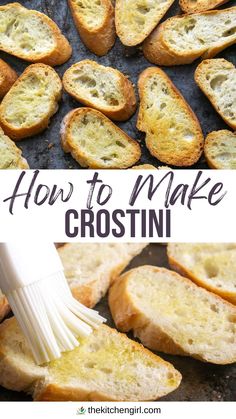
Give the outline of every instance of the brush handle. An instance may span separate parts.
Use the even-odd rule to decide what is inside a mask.
[[[53,243],[42,242],[38,241],[33,242],[26,242],[22,241],[16,242],[0,243],[0,288],[4,294],[8,294],[15,290],[29,285],[63,271],[64,269],[57,251]]]

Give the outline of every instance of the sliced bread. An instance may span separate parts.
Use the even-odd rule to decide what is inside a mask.
[[[108,118],[98,111],[90,108],[78,108],[68,113],[62,122],[61,131],[61,141],[64,151],[71,154],[78,163],[83,167],[87,167],[93,169],[125,169],[135,164],[140,158],[141,154],[140,145],[119,128],[111,122]]]
[[[234,304],[236,304],[236,276],[235,272],[236,268],[236,244],[198,244],[184,243],[174,244],[168,244],[168,256],[170,265],[180,273],[188,277],[201,286],[215,293]]]
[[[236,42],[236,29],[235,25],[236,15],[236,7],[232,7],[228,9],[176,16],[170,18],[157,27],[144,43],[143,48],[143,52],[146,58],[151,62],[160,65],[171,66],[191,63],[199,58],[211,58],[229,46]]]
[[[138,87],[139,85],[140,106],[137,125],[138,129],[146,133],[146,145],[152,155],[162,162],[172,165],[179,166],[190,166],[197,162],[201,155],[203,147],[203,134],[198,120],[190,107],[177,89],[165,73],[161,69],[154,67],[150,67],[143,71],[139,78]]]
[[[3,99],[0,106],[0,123],[5,133],[15,140],[19,140],[36,134],[47,128],[51,117],[55,114],[58,108],[58,103],[61,97],[62,89],[62,82],[54,69],[44,64],[32,64],[24,71]]]
[[[1,59],[0,60],[0,99],[2,99],[12,86],[17,79],[18,78],[17,74],[6,62]]]
[[[10,312],[10,307],[6,297],[2,294],[1,289],[0,292],[0,323],[4,317]]]
[[[119,121],[124,121],[130,118],[134,113],[136,109],[136,101],[135,92],[132,84],[125,75],[117,70],[110,67],[106,67],[90,60],[84,60],[73,65],[66,71],[63,77],[63,87],[71,96],[85,105],[96,109],[100,111],[110,118]]]
[[[101,0],[97,1],[91,0],[68,0],[74,21],[80,36],[85,45],[94,53],[99,56],[105,55],[114,45],[116,37],[114,15],[114,9],[111,0]]]
[[[195,72],[195,80],[200,88],[210,101],[215,109],[229,126],[236,130],[236,68],[232,63],[224,59],[212,59],[210,60],[205,60],[199,64]]]
[[[3,131],[0,126],[0,169],[28,169],[29,167],[27,161],[22,157],[22,153],[21,151],[10,138],[5,135]]]
[[[62,34],[56,23],[52,21],[49,17],[44,14],[34,10],[29,10],[18,3],[10,3],[0,7],[0,50],[30,62],[39,62],[53,66],[63,64],[70,58],[72,51],[70,44]]]
[[[222,130],[218,131],[214,131],[209,134],[206,138],[204,146],[204,151],[207,162],[210,168],[215,169],[236,169],[236,133],[226,130]]]
[[[179,4],[183,12],[191,14],[192,13],[194,13],[206,11],[213,9],[224,4],[228,2],[230,0],[179,0]]]
[[[169,270],[152,266],[142,266],[126,273],[117,280],[110,289],[109,298],[109,304],[116,326],[121,330],[126,332],[133,330],[135,336],[139,338],[144,345],[151,349],[178,355],[188,355],[198,359],[216,364],[228,364],[236,362],[236,307],[204,289],[199,287],[189,280]]]
[[[89,244],[83,243],[68,243],[58,249],[58,252],[63,264],[65,270],[65,274],[71,290],[75,298],[88,307],[94,307],[98,302],[106,293],[110,285],[132,260],[136,256],[148,245],[146,244],[124,243],[93,243]]]
[[[150,164],[140,164],[142,165],[133,166],[132,169],[135,170],[154,170],[158,169],[154,166]]]
[[[122,43],[128,46],[134,46],[140,44],[152,31],[157,25],[175,0],[164,0],[160,1],[152,0],[116,0],[115,11],[115,20],[117,33]]]
[[[126,401],[155,400],[173,391],[179,386],[181,379],[180,373],[170,364],[145,349],[139,344],[129,339],[115,330],[105,326],[101,326],[88,337],[80,341],[80,345],[72,351],[63,354],[61,358],[43,366],[37,366],[34,362],[28,347],[15,319],[13,318],[4,322],[0,327],[0,384],[8,389],[18,391],[25,391],[31,394],[36,401]]]

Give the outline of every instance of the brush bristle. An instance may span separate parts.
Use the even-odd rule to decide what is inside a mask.
[[[32,351],[33,356],[37,364],[41,364],[49,362],[60,357],[62,352],[73,350],[79,343],[79,339],[87,336],[96,328],[105,321],[97,312],[87,308],[74,299],[66,280],[63,271],[13,291],[8,294],[8,299],[12,309],[25,336]]]

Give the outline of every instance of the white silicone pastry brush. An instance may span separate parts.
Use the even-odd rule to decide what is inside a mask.
[[[73,350],[79,343],[79,339],[87,336],[105,320],[95,311],[84,306],[74,299],[64,275],[62,264],[56,249],[52,243],[32,242],[22,242],[0,243],[0,288],[6,296],[32,351],[36,363],[41,364],[60,357],[62,352]]]

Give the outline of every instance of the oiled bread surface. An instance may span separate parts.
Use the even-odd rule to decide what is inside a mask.
[[[4,98],[0,106],[0,124],[6,133],[13,139],[18,140],[37,134],[47,128],[51,117],[54,115],[58,108],[58,103],[61,97],[62,89],[62,84],[60,79],[55,70],[50,66],[43,64],[33,64],[28,66],[12,87]]]
[[[56,23],[44,14],[34,10],[29,10],[18,3],[10,3],[0,7],[0,50],[30,62],[40,62],[54,66],[62,64],[70,58],[72,51],[70,44],[62,34]]]
[[[140,345],[114,330],[106,326],[101,326],[87,338],[80,340],[80,345],[72,351],[63,354],[61,358],[44,366],[37,366],[33,360],[25,340],[18,327],[14,318],[4,322],[0,327],[0,385],[12,390],[30,392],[35,400],[52,401],[125,401],[154,400],[174,390],[180,385],[181,375],[175,370],[173,366],[145,349]]]
[[[174,272],[166,269],[152,266],[143,266],[127,272],[118,279],[110,289],[109,298],[109,304],[116,326],[122,331],[127,332],[133,330],[135,336],[139,338],[144,345],[151,349],[178,355],[189,355],[201,360],[217,364],[228,364],[236,362],[236,331],[235,327],[236,315],[236,307],[212,293],[196,285],[190,280],[181,276]]]

